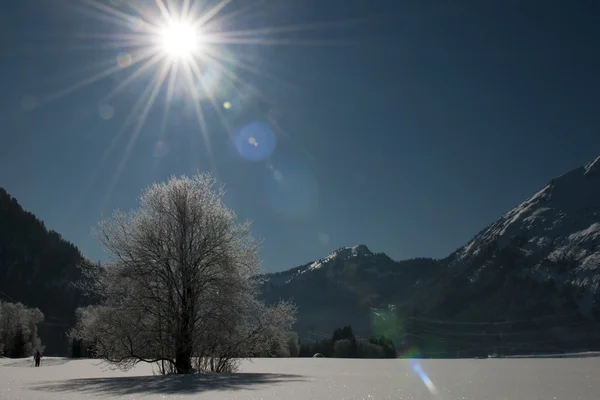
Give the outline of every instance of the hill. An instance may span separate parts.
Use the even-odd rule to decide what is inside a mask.
[[[66,355],[68,344],[64,333],[74,324],[74,311],[77,306],[86,303],[86,299],[73,283],[81,278],[79,266],[84,259],[80,251],[71,243],[66,241],[57,233],[46,228],[43,222],[22,208],[16,199],[9,195],[4,189],[0,187],[0,296],[5,301],[20,302],[29,307],[39,308],[46,318],[39,328],[39,335],[46,348],[46,355]]]

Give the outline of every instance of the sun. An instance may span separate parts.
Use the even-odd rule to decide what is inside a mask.
[[[100,28],[100,32],[89,32],[87,25],[78,37],[100,41],[96,43],[84,43],[82,48],[94,51],[115,50],[114,58],[101,62],[99,71],[93,66],[91,74],[46,96],[36,104],[36,108],[118,74],[119,80],[106,85],[108,91],[98,100],[100,117],[110,120],[117,111],[123,112],[124,120],[93,174],[95,176],[103,170],[118,143],[127,135],[128,140],[103,201],[104,206],[112,195],[149,116],[158,112],[155,107],[158,98],[164,96],[162,103],[162,119],[158,127],[161,144],[170,130],[168,122],[175,100],[187,99],[185,112],[192,111],[198,124],[199,132],[202,137],[211,171],[217,171],[211,148],[209,124],[221,122],[223,132],[229,132],[239,113],[252,105],[251,98],[267,99],[262,91],[246,78],[248,73],[291,86],[295,86],[263,69],[263,62],[254,60],[254,52],[241,51],[242,47],[270,45],[291,45],[334,44],[335,41],[298,40],[293,38],[300,32],[323,24],[307,24],[283,26],[263,26],[263,18],[258,18],[260,25],[253,28],[257,15],[272,14],[269,10],[261,10],[268,2],[261,1],[205,0],[158,0],[136,1],[80,0],[82,13],[99,21],[92,25]],[[116,108],[118,97],[126,90],[139,90],[137,98],[126,113]],[[205,115],[206,107],[215,113],[218,121]],[[192,145],[195,146],[195,136],[191,134]],[[258,142],[253,138],[251,145],[256,147]],[[143,84],[131,88],[134,82]],[[294,36],[287,39],[287,33]]]
[[[170,57],[174,59],[188,59],[197,53],[201,48],[201,35],[198,29],[192,23],[184,21],[172,21],[159,31],[160,46],[162,51]]]

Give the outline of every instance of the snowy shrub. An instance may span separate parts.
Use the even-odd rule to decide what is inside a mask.
[[[101,271],[90,269],[94,279],[93,296],[102,300],[100,305],[79,309],[77,313],[77,325],[70,336],[93,344],[97,355],[123,368],[129,368],[139,362],[158,362],[163,373],[173,372],[182,373],[197,371],[229,372],[235,370],[238,360],[266,351],[290,329],[294,321],[295,306],[287,301],[269,307],[259,300],[260,273],[257,241],[252,237],[249,223],[237,224],[235,213],[222,203],[223,188],[215,188],[215,181],[207,174],[199,174],[191,178],[172,178],[168,182],[154,185],[142,194],[139,208],[128,213],[116,212],[112,218],[101,222],[97,234],[112,259]]]
[[[300,345],[298,336],[295,332],[291,332],[288,334],[287,341],[287,346],[290,358],[291,357],[298,357],[299,355],[300,349]]]
[[[299,342],[297,334],[294,332],[281,332],[272,341],[271,349],[267,352],[260,353],[256,356],[263,357],[277,357],[281,358],[286,357],[297,357],[299,353]]]
[[[39,309],[31,309],[26,307],[20,303],[10,303],[0,301],[0,354],[6,357],[11,357],[18,358],[31,356],[37,350],[43,351],[43,347],[38,335],[37,326],[44,320],[44,316]]]

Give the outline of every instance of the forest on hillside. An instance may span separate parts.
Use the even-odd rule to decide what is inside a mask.
[[[60,234],[46,228],[43,222],[31,213],[24,210],[16,199],[0,187],[0,300],[12,303],[22,303],[25,307],[38,308],[44,317],[39,323],[39,335],[44,341],[46,355],[65,355],[68,350],[68,341],[65,332],[75,325],[75,308],[90,302],[75,283],[82,279],[80,266],[87,261],[76,246],[62,238]]]

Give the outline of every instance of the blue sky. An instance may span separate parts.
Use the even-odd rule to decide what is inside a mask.
[[[462,245],[485,226],[539,189],[546,181],[599,155],[598,111],[600,87],[599,6],[593,2],[335,0],[257,1],[258,7],[243,12],[245,1],[234,1],[223,10],[223,15],[241,11],[220,25],[223,32],[305,24],[305,29],[260,36],[262,43],[218,45],[218,50],[239,62],[223,64],[240,79],[236,90],[227,76],[216,76],[211,92],[219,106],[227,128],[206,98],[194,100],[178,84],[166,120],[162,117],[168,93],[162,88],[136,136],[135,123],[123,125],[152,79],[152,68],[106,102],[104,97],[132,74],[136,67],[116,68],[120,54],[132,54],[132,48],[115,45],[114,35],[134,34],[135,26],[124,27],[100,18],[98,12],[73,0],[24,0],[0,5],[0,42],[3,48],[0,101],[0,184],[36,215],[95,260],[106,258],[90,231],[104,213],[134,207],[141,191],[153,182],[200,170],[214,169],[228,190],[226,201],[244,219],[254,220],[254,233],[264,239],[262,254],[265,270],[283,270],[323,256],[338,247],[363,243],[396,259],[420,256],[443,257]],[[66,89],[112,67],[114,74],[64,93]],[[194,106],[198,102],[205,116],[209,148],[197,121]],[[114,8],[125,10],[117,2],[103,1]],[[258,147],[247,141],[251,137],[258,139]]]

